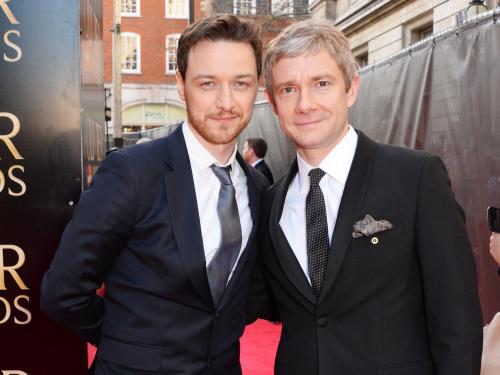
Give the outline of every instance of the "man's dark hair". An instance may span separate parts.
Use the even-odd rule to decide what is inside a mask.
[[[261,138],[248,138],[247,141],[249,148],[253,149],[253,150],[255,154],[258,158],[264,158],[267,152],[267,144],[265,140]]]
[[[188,61],[188,55],[191,48],[201,41],[208,40],[213,42],[220,41],[226,41],[246,43],[250,44],[254,52],[257,69],[257,76],[260,77],[262,66],[262,42],[260,36],[260,29],[259,25],[252,21],[228,14],[211,16],[198,21],[190,25],[182,34],[179,40],[177,50],[177,68],[181,75],[182,79],[185,79]]]

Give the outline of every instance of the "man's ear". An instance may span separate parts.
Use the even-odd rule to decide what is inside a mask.
[[[272,111],[277,115],[276,107],[273,96],[272,95],[266,88],[264,91],[264,93],[267,99],[271,106]]]
[[[248,151],[251,156],[252,157],[256,157],[254,158],[258,157],[255,155],[255,150],[254,152],[253,148],[249,147],[248,150]]]
[[[348,107],[350,107],[356,102],[358,90],[360,86],[360,78],[359,74],[356,74],[353,79],[351,85],[351,86],[347,91],[347,103]]]
[[[184,85],[184,81],[179,71],[177,69],[176,74],[177,88],[179,96],[181,99],[181,100],[185,101],[185,94]]]

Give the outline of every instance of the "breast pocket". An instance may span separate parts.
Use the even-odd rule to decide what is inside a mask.
[[[382,271],[390,264],[396,263],[405,258],[410,250],[409,242],[407,240],[405,229],[403,225],[395,224],[393,228],[385,231],[376,233],[372,235],[355,238],[351,238],[348,250],[342,267],[354,271],[358,278],[363,275],[362,279],[367,278],[372,279],[374,278],[379,279],[383,273]]]
[[[403,224],[395,224],[393,228],[381,231],[368,236],[363,236],[351,239],[350,246],[355,248],[364,247],[375,249],[391,244],[399,239],[403,238],[405,234],[405,228]]]

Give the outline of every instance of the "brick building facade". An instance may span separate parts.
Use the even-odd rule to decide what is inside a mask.
[[[189,0],[122,0],[121,30],[122,46],[122,123],[124,132],[139,131],[177,122],[185,117],[185,105],[178,97],[175,80],[175,64],[176,40],[189,23]],[[106,89],[112,90],[112,38],[114,0],[103,0],[104,43],[104,77]],[[194,0],[194,15],[196,20],[202,17],[202,12],[200,6],[200,0]],[[112,96],[108,100],[108,106],[113,104]],[[112,129],[112,121],[108,126]]]
[[[122,132],[137,132],[175,123],[185,118],[185,104],[180,99],[177,92],[175,74],[176,41],[189,23],[189,8],[190,0],[122,0],[121,30],[122,48]],[[238,0],[192,0],[194,4],[194,21],[198,20],[208,14],[222,12],[218,7],[224,5],[228,13],[233,13],[245,17],[250,17],[262,25],[264,47],[281,30],[290,23],[307,16],[304,12],[306,0],[261,0],[257,2]],[[113,20],[114,0],[103,0],[104,43],[104,73],[105,89],[112,94],[113,40]],[[263,88],[264,83],[261,79],[257,101],[264,101]],[[274,15],[268,8],[277,2],[283,5]],[[265,8],[266,12],[254,12],[256,4]],[[113,119],[108,124],[109,135],[113,132]],[[114,98],[108,97],[108,106],[112,107]]]

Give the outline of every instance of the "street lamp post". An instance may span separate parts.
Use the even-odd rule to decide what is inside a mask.
[[[123,146],[122,129],[122,113],[121,109],[122,105],[121,100],[121,28],[121,22],[122,0],[114,0],[114,17],[113,38],[113,112],[112,119],[113,117],[114,140],[114,146],[120,148]]]
[[[489,8],[485,5],[483,0],[471,0],[467,8],[460,10],[456,15],[456,22],[458,26],[463,25],[468,19],[476,16],[479,14],[489,10]]]
[[[471,17],[476,16],[481,13],[489,10],[489,8],[484,4],[484,0],[471,0],[466,10],[467,17]]]

